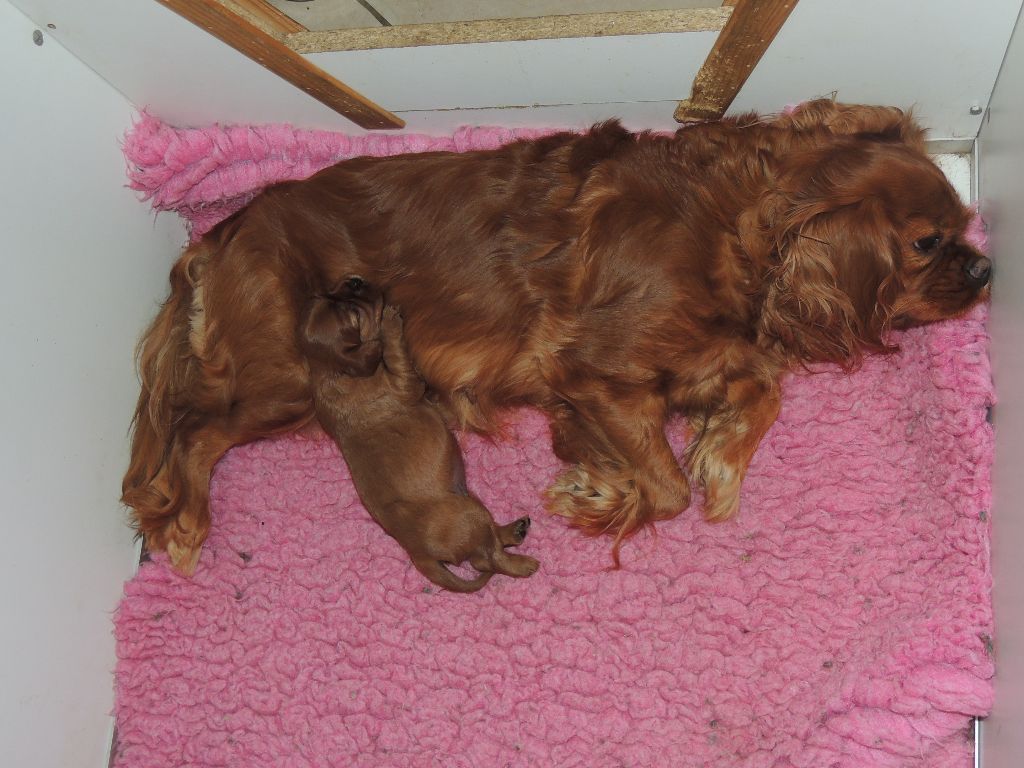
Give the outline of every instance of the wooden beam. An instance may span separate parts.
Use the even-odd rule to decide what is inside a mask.
[[[404,127],[404,121],[371,101],[312,64],[271,34],[237,12],[230,0],[156,0],[276,74],[361,127],[367,129],[395,129]]]
[[[680,122],[718,119],[722,117],[796,5],[798,0],[734,0],[733,13],[694,80],[689,99],[680,102],[673,117]]]
[[[442,45],[588,37],[594,37],[722,30],[732,14],[732,8],[713,8],[583,14],[420,24],[402,24],[389,27],[309,31],[290,34],[283,39],[286,44],[299,53],[310,53]]]
[[[306,31],[306,27],[293,19],[265,0],[231,0],[231,4],[235,6],[238,13],[269,33],[279,38],[291,33]]]

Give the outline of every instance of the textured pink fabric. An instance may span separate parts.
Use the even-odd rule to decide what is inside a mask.
[[[342,159],[365,155],[379,156],[428,151],[460,151],[495,148],[514,139],[550,134],[554,129],[463,127],[450,136],[435,137],[416,134],[376,134],[353,136],[325,131],[296,129],[289,125],[227,126],[181,129],[169,126],[144,112],[123,140],[130,188],[138,191],[157,210],[178,212],[190,225],[194,238],[203,234],[215,224],[250,201],[257,191],[274,182],[303,178]]]
[[[970,763],[969,721],[990,709],[992,668],[988,505],[993,438],[984,413],[992,398],[984,307],[967,318],[901,334],[899,355],[869,359],[860,372],[791,376],[785,383],[783,412],[754,457],[736,520],[716,526],[701,522],[696,508],[625,545],[622,570],[610,571],[607,540],[585,538],[543,512],[538,495],[558,470],[543,417],[529,410],[511,414],[507,440],[463,436],[469,483],[501,522],[529,513],[535,521],[522,551],[541,559],[541,571],[524,582],[497,576],[480,594],[459,597],[430,587],[361,508],[335,445],[322,435],[294,435],[234,448],[217,467],[212,488],[214,524],[196,576],[189,581],[172,573],[158,554],[128,584],[115,620],[118,654],[116,697],[120,768],[159,766],[474,766],[737,766],[741,768],[966,768]],[[180,156],[179,170],[200,167],[202,151],[222,157],[190,177],[198,184],[221,172],[216,188],[241,200],[253,188],[232,182],[230,156],[250,159],[258,129],[226,129],[211,143],[185,141],[194,132],[174,131],[143,119],[147,132],[177,138],[154,149],[155,156]],[[157,206],[194,212],[227,196],[198,197],[170,170],[148,192]],[[253,175],[260,187],[288,169]],[[669,428],[675,449],[683,449],[681,426]],[[306,159],[313,148],[289,150]]]

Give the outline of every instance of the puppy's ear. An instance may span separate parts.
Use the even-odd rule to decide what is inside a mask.
[[[344,374],[357,377],[371,376],[381,361],[381,350],[379,340],[375,338],[363,338],[361,332],[363,321],[360,307],[350,302],[335,301],[327,298],[316,298],[310,305],[302,326],[302,345],[307,356]]]
[[[897,251],[888,219],[871,198],[843,206],[824,201],[796,203],[781,192],[768,195],[757,209],[740,217],[740,242],[755,263],[761,265],[764,278],[758,333],[763,339],[799,363],[832,362],[851,370],[859,365],[865,351],[886,352],[895,351],[882,339],[891,321],[893,305],[899,290],[893,256]]]
[[[800,130],[808,130],[816,128],[825,128],[835,135],[855,135],[905,143],[923,150],[925,131],[915,122],[911,113],[892,107],[846,104],[830,99],[816,99],[799,105],[778,119],[779,125]]]

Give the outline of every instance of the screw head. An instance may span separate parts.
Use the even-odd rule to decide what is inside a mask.
[[[975,116],[983,114],[983,107],[976,103],[971,105],[969,110],[970,114]]]
[[[37,29],[32,32],[32,38],[35,45],[39,46],[43,45],[44,40],[42,30]]]

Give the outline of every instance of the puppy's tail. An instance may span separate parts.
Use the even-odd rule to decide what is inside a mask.
[[[182,487],[171,465],[177,463],[172,457],[182,453],[185,424],[189,410],[189,393],[193,389],[197,363],[194,355],[191,336],[202,331],[203,320],[201,302],[196,300],[200,273],[210,257],[208,248],[200,244],[187,250],[173,267],[170,276],[170,294],[152,323],[142,337],[136,351],[141,390],[132,422],[131,459],[122,486],[122,502],[132,510],[132,523],[151,549],[167,549],[166,526],[182,503]],[[190,570],[187,563],[182,563],[184,570]]]
[[[482,572],[475,579],[469,580],[462,579],[454,574],[441,562],[433,559],[422,558],[413,560],[413,564],[424,576],[437,585],[454,592],[467,593],[478,591],[487,584],[493,574],[489,572]]]

